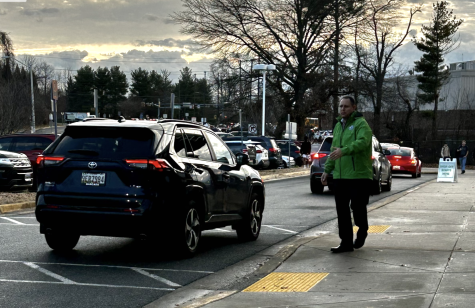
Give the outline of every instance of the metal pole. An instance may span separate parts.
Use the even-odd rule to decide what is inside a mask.
[[[30,66],[30,72],[31,90],[31,103],[32,107],[31,126],[31,133],[35,133],[35,118],[34,99],[34,94],[33,81],[33,77],[32,66]]]
[[[239,109],[239,120],[240,124],[241,138],[241,147],[243,143],[243,137],[242,122],[242,111],[243,110]]]
[[[288,126],[289,130],[288,134],[289,138],[289,169],[290,167],[290,153],[291,141],[291,137],[292,129],[290,119],[290,114],[288,114],[288,121],[289,125]]]
[[[58,134],[57,133],[57,110],[56,101],[57,100],[53,99],[53,115],[54,127],[55,139],[56,139]]]
[[[160,99],[158,99],[158,113],[157,120],[161,119],[160,118]]]
[[[96,118],[100,117],[98,115],[98,89],[94,89],[94,102],[95,114]]]
[[[265,136],[265,97],[266,79],[266,70],[264,70],[263,73],[263,96],[262,113],[262,136]]]
[[[175,94],[173,93],[171,93],[171,118],[169,119],[173,119],[174,117],[174,108]]]

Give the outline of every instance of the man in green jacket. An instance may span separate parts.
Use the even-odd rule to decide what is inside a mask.
[[[356,111],[356,103],[353,97],[345,96],[341,98],[339,107],[340,115],[333,131],[332,152],[326,162],[324,172],[321,178],[322,184],[326,185],[328,174],[333,173],[336,208],[338,217],[339,235],[341,242],[338,247],[330,248],[335,253],[351,251],[363,247],[367,234],[368,229],[367,210],[367,205],[369,201],[371,182],[373,177],[372,162],[372,131],[362,114]],[[353,228],[352,224],[350,206],[353,212],[354,224],[359,227],[356,239],[353,243]]]

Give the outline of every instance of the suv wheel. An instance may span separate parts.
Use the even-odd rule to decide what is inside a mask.
[[[56,250],[64,251],[71,250],[76,246],[79,240],[80,236],[81,235],[69,233],[57,234],[53,233],[51,234],[45,234],[45,238],[47,243],[51,249]]]
[[[381,193],[382,189],[382,183],[381,185],[382,180],[382,176],[381,171],[379,171],[378,178],[377,180],[373,180],[373,194],[375,195],[379,195]]]
[[[310,183],[311,192],[314,194],[322,194],[324,190],[324,186],[320,181],[312,179]]]
[[[178,238],[176,243],[179,247],[179,251],[183,256],[188,257],[192,256],[197,252],[199,245],[201,237],[201,226],[198,212],[195,201],[191,201],[181,218],[181,223],[179,223]],[[179,230],[184,230],[184,233],[180,234],[182,231]],[[184,222],[184,229],[182,229],[183,224]]]
[[[382,190],[385,191],[391,191],[392,185],[392,172],[390,172],[388,177],[387,184],[384,186],[382,186]]]
[[[262,216],[262,207],[259,199],[257,193],[252,194],[248,212],[245,216],[240,224],[236,226],[236,230],[238,238],[244,241],[252,241],[256,240],[259,236],[261,228]]]

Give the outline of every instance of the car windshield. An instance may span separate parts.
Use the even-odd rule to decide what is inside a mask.
[[[405,149],[389,149],[389,150],[391,153],[391,155],[406,156],[411,156],[412,152],[411,150]]]
[[[90,156],[101,158],[114,159],[119,159],[148,157],[152,154],[154,137],[154,133],[150,129],[139,128],[79,127],[69,127],[64,134],[62,139],[52,151],[54,155],[79,158]]]

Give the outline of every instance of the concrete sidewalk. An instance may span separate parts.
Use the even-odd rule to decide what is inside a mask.
[[[351,252],[336,254],[330,253],[330,248],[339,244],[340,240],[337,233],[329,233],[303,240],[297,249],[270,274],[257,275],[239,288],[223,290],[214,297],[198,303],[179,305],[179,307],[231,308],[280,307],[402,307],[475,307],[475,171],[468,170],[464,175],[459,175],[459,183],[439,183],[433,181],[414,190],[397,200],[369,212],[370,233],[363,248]]]

